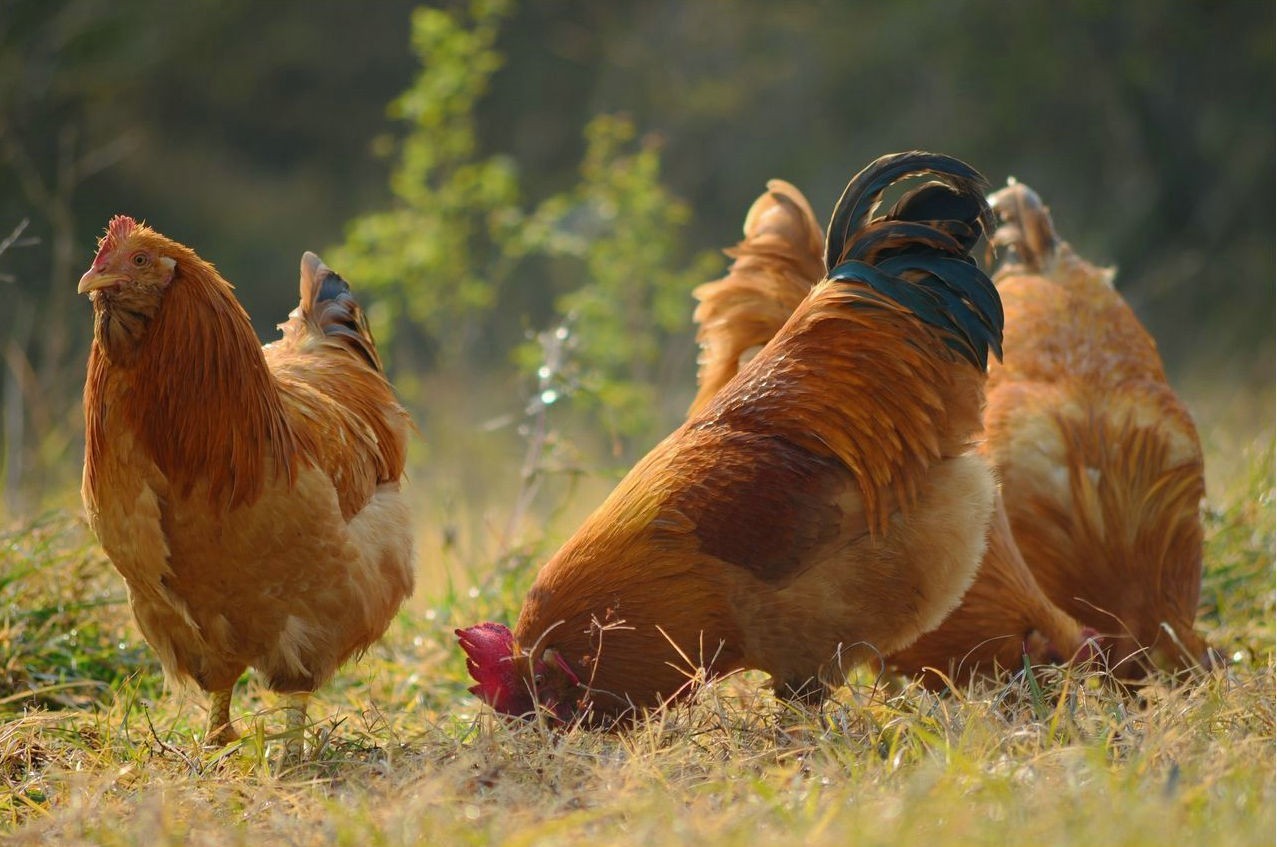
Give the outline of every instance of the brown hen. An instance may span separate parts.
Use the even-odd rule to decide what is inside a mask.
[[[282,326],[283,338],[263,349],[229,284],[194,251],[123,215],[111,222],[78,289],[93,300],[95,322],[85,390],[86,452],[82,495],[91,525],[125,582],[138,625],[173,681],[192,680],[212,696],[206,742],[221,744],[236,738],[228,711],[234,684],[249,666],[260,671],[271,689],[291,695],[290,725],[302,726],[307,695],[329,678],[343,661],[379,638],[413,585],[409,512],[400,494],[408,421],[384,375],[361,310],[344,281],[308,252],[301,261],[301,303]]]
[[[1089,264],[1056,236],[1048,211],[1029,187],[1013,182],[992,197],[1001,224],[994,241],[1006,250],[1006,262],[995,277],[1008,315],[1004,364],[991,368],[986,414],[987,451],[1002,477],[1010,525],[1025,559],[1040,585],[1057,605],[1106,636],[1108,659],[1119,677],[1138,677],[1154,666],[1174,670],[1221,661],[1193,628],[1201,585],[1203,532],[1199,509],[1204,493],[1203,460],[1197,433],[1189,413],[1168,384],[1155,343],[1114,287],[1114,271]]]

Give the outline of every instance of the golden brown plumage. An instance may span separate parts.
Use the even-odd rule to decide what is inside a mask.
[[[772,180],[750,209],[744,225],[745,239],[727,253],[735,259],[727,277],[699,286],[694,293],[700,302],[695,312],[702,351],[698,393],[689,413],[695,416],[736,372],[751,353],[777,332],[820,275],[823,239],[806,199],[797,188],[781,180]],[[886,666],[900,673],[922,676],[927,685],[942,686],[943,678],[926,670],[933,667],[955,680],[995,670],[1018,668],[1026,651],[1034,664],[1071,658],[1082,646],[1088,634],[1080,625],[1049,601],[1029,573],[1012,538],[999,493],[996,497],[987,550],[976,577],[959,606],[941,624],[904,649],[885,657]]]
[[[697,668],[716,675],[740,668],[763,669],[781,695],[816,700],[856,662],[902,647],[940,621],[967,587],[982,551],[995,488],[986,462],[972,454],[971,441],[979,429],[985,355],[999,344],[1001,316],[991,284],[968,257],[987,215],[977,172],[947,157],[913,153],[881,158],[854,178],[832,216],[826,279],[810,289],[774,338],[698,412],[648,454],[540,572],[512,633],[497,623],[458,630],[479,695],[505,714],[525,714],[539,701],[564,719],[604,720],[681,695]],[[887,215],[872,217],[884,188],[918,173],[940,177],[905,196]]]
[[[1030,188],[1013,182],[993,197],[1002,224],[994,240],[1006,250],[1008,259],[996,278],[1007,312],[1006,359],[991,369],[986,423],[989,455],[1001,472],[1011,527],[1027,563],[1047,594],[1067,612],[1107,636],[1109,659],[1121,676],[1138,677],[1150,666],[1181,668],[1218,661],[1193,627],[1200,590],[1203,538],[1199,506],[1204,493],[1203,458],[1192,418],[1168,384],[1155,343],[1114,288],[1112,270],[1092,266],[1056,237],[1048,212]]]
[[[85,391],[86,445],[83,498],[92,525],[112,562],[126,580],[135,617],[172,680],[193,680],[212,695],[208,740],[222,743],[235,738],[228,713],[231,688],[247,667],[259,669],[272,689],[302,697],[321,685],[345,659],[378,639],[413,585],[409,516],[400,494],[408,421],[383,374],[361,311],[342,280],[310,253],[302,258],[300,304],[283,326],[283,339],[263,349],[228,283],[190,249],[122,216],[113,219],[78,289],[93,299],[95,326]]]
[[[797,188],[781,179],[769,180],[766,191],[750,207],[744,225],[745,240],[725,251],[734,261],[726,278],[699,285],[693,293],[698,302],[694,315],[700,352],[698,375],[698,391],[688,415],[697,414],[739,370],[741,366],[776,334],[825,271],[822,255],[825,237],[806,198]]]
[[[1084,627],[1049,600],[1025,564],[1010,528],[1003,498],[998,494],[989,530],[988,546],[975,579],[957,608],[935,629],[922,635],[912,644],[885,657],[884,666],[895,672],[918,677],[927,688],[940,689],[952,683],[964,683],[975,677],[1021,668],[1026,656],[1032,665],[1078,661],[1094,658],[1096,648],[1091,643],[1097,631]]]

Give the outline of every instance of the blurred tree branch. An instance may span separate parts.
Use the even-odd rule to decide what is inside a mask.
[[[10,249],[31,246],[39,243],[39,239],[33,237],[23,238],[22,234],[26,229],[30,222],[29,218],[23,218],[15,227],[11,233],[0,242],[0,257]],[[0,271],[0,282],[13,283],[17,278],[13,275]]]
[[[31,328],[31,305],[19,292],[15,292],[16,307],[13,330],[5,346],[4,357],[9,373],[4,382],[3,399],[3,430],[5,437],[3,454],[5,507],[9,515],[23,513],[23,505],[21,479],[23,468],[22,460],[24,443],[25,400],[34,390],[35,378],[24,352]],[[0,244],[0,258],[12,248],[30,246],[38,243],[38,239],[21,237],[30,221],[24,217]],[[16,276],[0,272],[0,280],[10,284],[16,281]]]
[[[83,181],[120,160],[134,145],[128,134],[82,153],[77,152],[80,130],[73,124],[66,124],[58,131],[53,173],[46,178],[17,133],[8,127],[0,130],[0,152],[17,179],[27,204],[45,221],[50,236],[51,252],[48,289],[43,303],[28,302],[21,291],[15,292],[16,307],[4,354],[8,372],[4,397],[6,495],[11,514],[22,510],[18,492],[23,480],[30,484],[32,497],[38,501],[41,493],[39,480],[26,478],[26,451],[39,445],[25,445],[27,431],[41,437],[53,433],[68,411],[72,366],[69,360],[69,301],[77,241],[75,207],[76,194]],[[39,326],[39,351],[31,350],[36,322]]]

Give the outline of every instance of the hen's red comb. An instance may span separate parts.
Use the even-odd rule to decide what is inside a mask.
[[[136,221],[129,216],[121,215],[116,215],[109,222],[106,233],[100,241],[99,248],[94,260],[95,265],[102,260],[107,254],[115,250],[123,240],[127,238],[137,226]]]

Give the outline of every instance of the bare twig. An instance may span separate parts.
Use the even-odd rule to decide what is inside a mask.
[[[0,242],[0,257],[11,248],[31,246],[39,243],[39,239],[34,237],[22,238],[22,234],[29,224],[29,218],[23,218],[9,235]],[[0,282],[13,283],[16,279],[13,275],[0,272]]]
[[[130,131],[81,155],[73,164],[73,183],[82,182],[122,160],[139,146],[140,137],[138,133]]]
[[[12,232],[4,239],[0,243],[0,256],[13,247],[29,246],[38,243],[38,239],[34,238],[25,239],[20,241],[22,233],[29,224],[29,218],[24,218],[17,224]]]
[[[571,364],[571,354],[574,343],[571,326],[575,316],[570,314],[557,326],[536,336],[542,350],[542,362],[537,372],[537,388],[525,407],[525,423],[519,431],[527,435],[527,444],[520,472],[520,488],[503,534],[500,548],[503,558],[509,555],[514,537],[536,497],[544,477],[546,448],[551,436],[548,421],[548,408],[573,393],[578,388]]]
[[[187,765],[191,772],[197,775],[201,773],[202,769],[191,757],[181,750],[172,746],[161,738],[152,720],[149,708],[143,703],[142,710],[152,737],[160,752],[175,756],[180,759]]]

